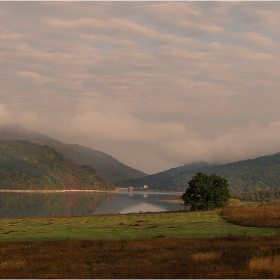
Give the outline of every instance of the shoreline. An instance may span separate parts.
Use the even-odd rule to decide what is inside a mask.
[[[159,201],[171,203],[182,205],[184,205],[184,201],[182,199],[178,198],[174,199],[159,200]]]
[[[89,189],[84,190],[74,189],[56,190],[36,190],[30,189],[32,190],[25,189],[21,190],[7,189],[0,189],[0,193],[3,192],[16,192],[21,193],[19,192],[24,192],[29,193],[27,192],[34,193],[52,193],[59,192],[57,193],[68,192],[96,192],[94,193],[111,192],[116,193],[123,192],[128,192],[127,190],[125,191],[125,189],[107,190],[87,190]],[[157,191],[151,190],[133,190],[135,191],[131,191],[128,193],[138,193],[145,192],[150,193],[148,192],[153,192],[157,193]],[[171,191],[165,192],[163,190],[163,193],[178,194],[183,194],[180,192],[175,192]]]
[[[0,189],[0,192],[5,192],[22,193],[56,193],[73,192],[92,192],[96,193],[107,192],[118,192],[115,190],[77,190],[73,189],[69,190],[20,190],[4,189]]]

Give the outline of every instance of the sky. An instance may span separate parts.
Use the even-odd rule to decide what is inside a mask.
[[[83,145],[106,153],[129,166],[151,174],[196,161],[227,163],[280,152],[280,16],[280,2],[223,2],[195,1],[167,2],[150,1],[140,2],[74,2],[9,2],[0,2],[0,125],[11,123],[20,124],[66,143]]]

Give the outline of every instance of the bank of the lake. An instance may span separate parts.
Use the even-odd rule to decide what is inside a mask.
[[[104,193],[111,192],[113,193],[118,191],[114,190],[89,190],[73,189],[55,190],[29,190],[21,189],[23,190],[5,189],[0,189],[0,192],[5,193],[65,193],[70,192],[68,193],[75,192],[79,192],[96,193]]]
[[[183,200],[179,198],[174,198],[176,199],[171,199],[161,200],[165,202],[172,203],[182,205],[184,205],[184,201]]]
[[[102,239],[118,240],[125,239],[175,238],[187,238],[218,237],[232,235],[276,235],[280,233],[279,229],[238,226],[228,222],[222,218],[219,212],[215,211],[208,211],[204,212],[181,212],[159,213],[112,215],[103,215],[76,217],[42,218],[20,219],[1,219],[0,242],[7,241],[24,241],[47,240]]]

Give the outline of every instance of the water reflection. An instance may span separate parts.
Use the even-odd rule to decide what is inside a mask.
[[[171,211],[176,211],[183,210],[185,206],[161,201],[164,200],[179,197],[181,194],[152,193],[134,192],[100,193],[69,192],[61,193],[8,193],[0,192],[0,218],[44,217],[65,216],[79,216],[103,214],[119,214],[146,212]]]
[[[141,202],[134,206],[127,207],[123,210],[120,211],[120,214],[132,213],[136,213],[143,212],[143,209],[149,209],[149,212],[157,212],[166,211],[166,208],[155,205],[145,202]]]

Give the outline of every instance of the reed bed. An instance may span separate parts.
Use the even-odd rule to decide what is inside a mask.
[[[240,225],[246,226],[261,227],[280,228],[280,205],[261,205],[259,206],[255,206],[247,207],[243,206],[239,207],[234,207],[225,208],[222,212],[223,218],[233,223]]]
[[[253,271],[262,272],[266,273],[272,277],[273,278],[279,278],[280,276],[280,257],[279,255],[277,256],[267,256],[254,258],[250,260],[249,261],[249,269]]]
[[[280,251],[280,236],[228,236],[220,238],[163,239],[119,240],[79,240],[57,241],[13,242],[2,242],[0,245],[2,249],[0,255],[0,278],[9,279],[22,278],[37,279],[56,278],[89,279],[182,279],[195,278],[206,279],[231,279],[248,278],[252,279],[261,278],[272,278],[280,276],[278,267]]]

